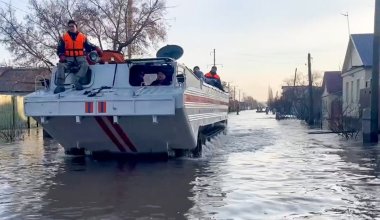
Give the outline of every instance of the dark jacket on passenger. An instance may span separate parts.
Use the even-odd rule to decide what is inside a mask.
[[[170,85],[171,83],[171,81],[166,79],[161,81],[160,80],[156,80],[154,81],[150,84],[151,86],[164,85]]]
[[[216,74],[213,74],[210,72],[204,75],[205,79],[205,82],[220,89],[220,90],[224,91],[224,89],[221,83],[221,81],[219,75],[215,73]]]

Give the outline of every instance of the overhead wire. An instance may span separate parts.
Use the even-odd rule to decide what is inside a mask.
[[[27,14],[30,13],[26,11],[13,5],[10,3],[5,2],[4,0],[0,0],[0,3],[2,3],[16,10],[23,12],[23,13]]]

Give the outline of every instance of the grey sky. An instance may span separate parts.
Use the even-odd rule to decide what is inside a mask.
[[[223,80],[231,81],[245,92],[264,102],[267,98],[268,85],[272,87],[275,93],[279,91],[284,79],[292,76],[296,67],[302,72],[307,73],[307,53],[311,52],[313,59],[313,70],[318,71],[337,70],[342,65],[348,40],[348,31],[346,18],[340,14],[348,11],[351,25],[351,33],[364,33],[373,31],[374,0],[321,0],[317,1],[307,0],[196,0],[189,1],[182,0],[170,0],[169,5],[175,6],[168,12],[168,18],[175,18],[175,20],[169,20],[171,26],[168,37],[168,43],[182,45],[185,51],[185,56],[180,60],[190,66],[199,65],[205,73],[212,62],[211,50],[215,47],[217,51],[217,62],[224,65],[218,69]]]
[[[296,67],[302,72],[306,72],[307,53],[311,52],[313,59],[313,70],[318,71],[337,70],[342,65],[348,40],[347,22],[345,17],[340,14],[348,12],[350,16],[351,33],[368,33],[373,31],[374,0],[230,0],[166,0],[169,7],[166,20],[170,26],[167,41],[159,45],[172,44],[182,45],[186,54],[179,60],[191,68],[198,64],[204,72],[208,71],[212,62],[211,52],[214,47],[217,52],[217,64],[224,64],[217,69],[223,81],[229,81],[240,88],[248,95],[262,101],[267,99],[268,86],[272,87],[275,93],[279,91],[284,78],[291,77]],[[24,8],[27,1],[21,0],[13,3],[16,7]],[[0,55],[6,56],[5,50],[1,47]]]

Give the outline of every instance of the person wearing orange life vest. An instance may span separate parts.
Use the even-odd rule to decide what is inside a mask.
[[[217,68],[216,66],[212,66],[210,72],[204,75],[205,79],[205,82],[218,88],[223,91],[224,91],[219,75],[217,73]]]
[[[74,85],[76,90],[82,90],[83,87],[80,81],[86,74],[88,70],[88,64],[86,58],[86,53],[96,50],[99,56],[101,57],[103,52],[100,48],[92,44],[88,41],[86,36],[82,33],[78,31],[77,25],[74,20],[69,20],[68,25],[68,31],[60,38],[57,49],[57,54],[59,58],[57,77],[57,86],[54,91],[54,93],[59,93],[65,91],[64,85],[65,81],[65,69],[72,63],[77,63],[80,67],[79,71],[75,74],[74,81]]]

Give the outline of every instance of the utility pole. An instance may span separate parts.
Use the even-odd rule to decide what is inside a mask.
[[[309,114],[308,123],[310,126],[314,124],[313,111],[313,93],[312,82],[311,65],[311,56],[309,52],[308,55],[308,70],[309,88],[308,87],[309,94]]]
[[[243,107],[242,105],[243,110],[247,110],[246,97],[245,99],[246,95],[244,91],[242,95],[242,99]]]
[[[379,63],[380,31],[380,0],[376,0],[375,5],[374,31],[373,52],[373,67],[372,71],[371,90],[371,109],[370,142],[372,143],[378,143],[378,123],[379,97],[379,67],[380,61]]]
[[[237,115],[239,115],[240,107],[240,88],[239,91],[238,101],[237,110]]]
[[[209,54],[212,54],[213,58],[213,63],[211,65],[216,67],[217,66],[222,66],[223,68],[223,65],[221,64],[217,64],[216,61],[216,49],[213,49],[211,53]]]
[[[133,0],[128,0],[127,5],[127,29],[128,27],[127,34],[127,39],[129,40],[132,36],[133,20]],[[128,59],[131,59],[132,57],[132,47],[133,47],[132,43],[130,43],[127,48],[127,51]]]
[[[213,49],[213,66],[216,66],[216,49]]]
[[[238,109],[236,107],[236,86],[234,86],[234,91],[233,89],[234,93],[234,97],[233,100],[234,106],[234,110]]]
[[[291,109],[291,111],[292,115],[294,111],[295,113],[295,104],[293,103],[296,103],[296,99],[298,98],[297,95],[296,83],[297,77],[297,69],[296,67],[295,72],[293,86],[293,97]]]

